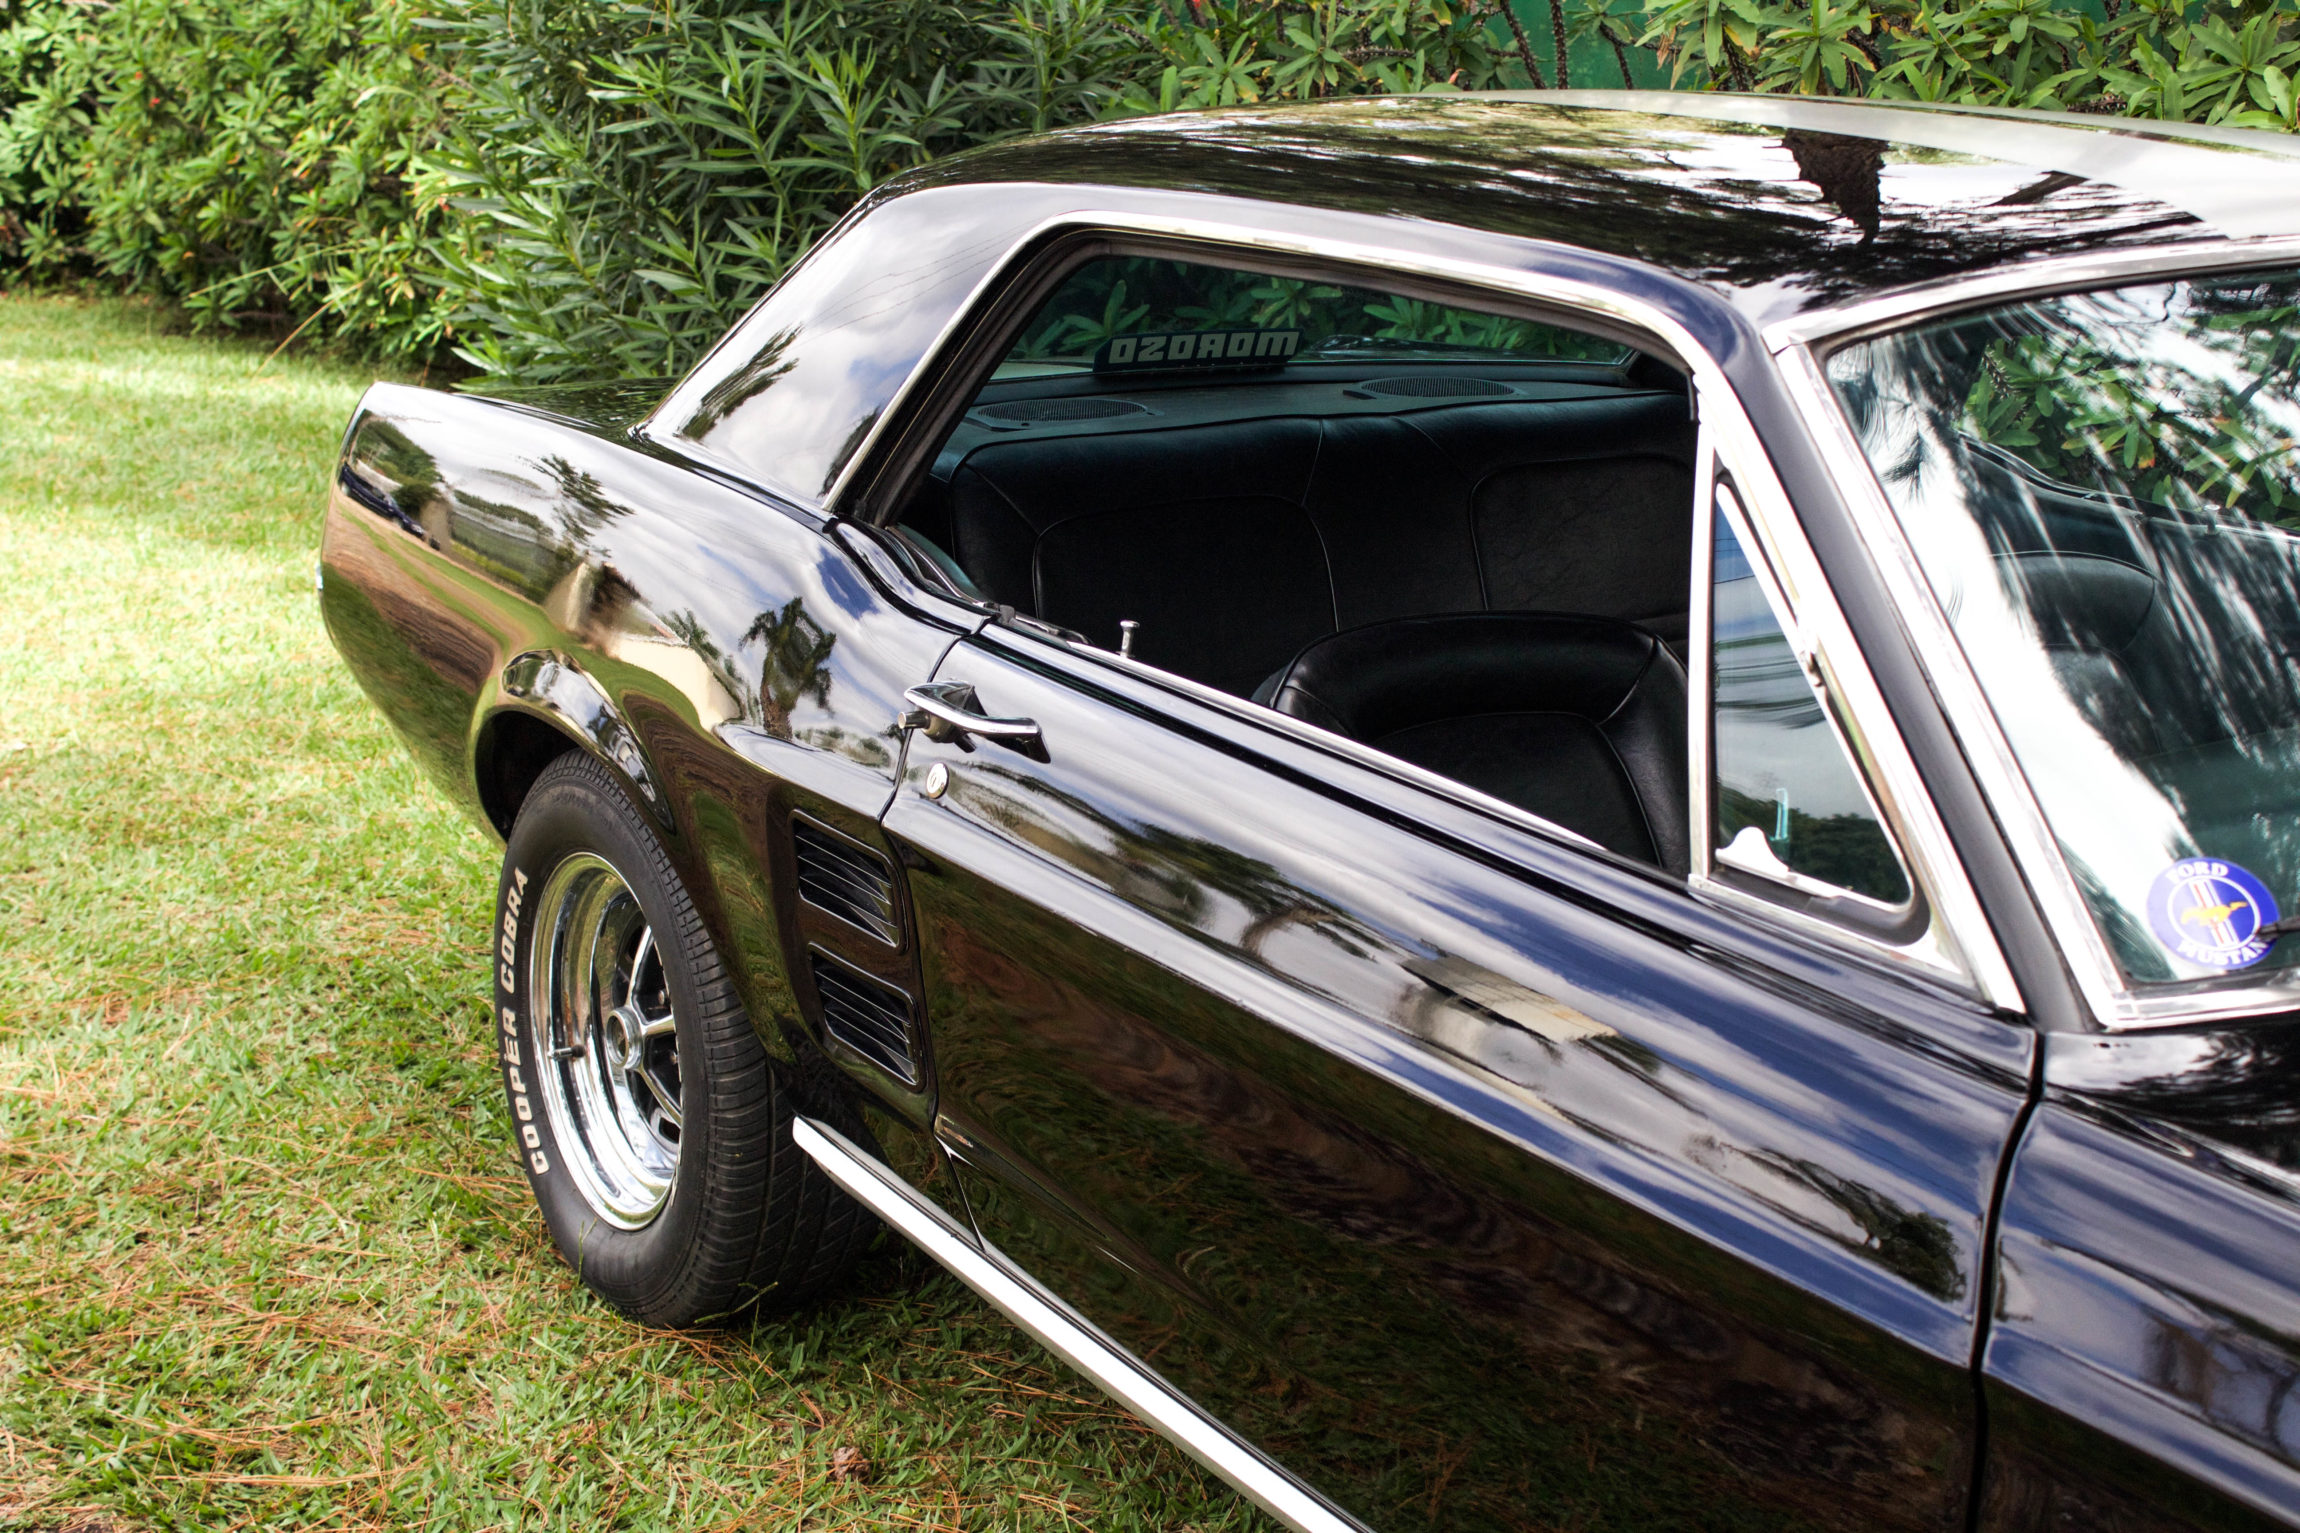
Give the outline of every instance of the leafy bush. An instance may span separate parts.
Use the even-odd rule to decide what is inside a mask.
[[[2106,0],[2104,17],[2045,0],[1647,0],[1650,25],[1640,38],[1673,66],[1673,81],[1703,87],[1874,96],[1925,101],[2100,112],[2288,131],[2296,129],[2295,77],[2300,75],[2300,9],[2289,0],[2238,0],[2232,4],[2171,0]]]
[[[1184,14],[1155,10],[1147,30],[1157,72],[1154,99],[1130,98],[1132,106],[1162,110],[1356,94],[1415,92],[1437,88],[1546,87],[1550,80],[1520,18],[1499,1],[1349,0],[1323,4],[1273,4],[1266,0],[1200,0]]]
[[[1342,0],[1315,6],[1215,0],[1183,13],[1104,0],[1015,0],[1005,11],[947,0],[857,0],[767,8],[737,0],[471,0],[449,5],[435,23],[470,87],[445,142],[426,159],[423,186],[475,221],[438,252],[463,356],[482,369],[534,380],[675,371],[684,366],[864,192],[900,171],[973,144],[1079,121],[1172,108],[1363,92],[1526,83],[1543,78],[1531,49],[1498,46],[1500,1]]]
[[[438,121],[439,100],[409,0],[18,0],[0,37],[0,257],[33,278],[82,273],[177,300],[203,325],[292,324],[323,319],[386,350],[424,354],[438,343],[443,318],[423,255],[437,225],[407,194],[411,153]]]
[[[501,0],[449,6],[434,23],[471,85],[449,134],[425,162],[424,184],[469,218],[458,239],[435,248],[466,358],[485,369],[542,379],[588,374],[665,372],[683,366],[865,190],[928,158],[992,138],[1115,110],[1123,82],[1141,70],[1143,42],[1108,22],[1100,0],[1026,3],[1009,16],[944,0],[866,0],[767,7],[745,0]]]
[[[428,356],[450,345],[473,367],[545,380],[679,371],[867,189],[912,166],[988,140],[1080,121],[1181,108],[1403,91],[1646,83],[2054,107],[2292,130],[2300,65],[2300,9],[2293,0],[2105,0],[2101,15],[2058,0],[835,0],[0,0],[0,269],[21,280],[80,275],[173,298],[201,325],[314,325],[374,350]]]

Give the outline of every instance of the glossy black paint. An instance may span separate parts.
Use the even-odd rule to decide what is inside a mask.
[[[2300,1512],[2300,1180],[2300,1024],[2287,1022],[2119,1038],[2054,1036],[2046,1053],[2048,1093],[2019,1151],[2002,1218],[2002,1288],[1984,1362],[1992,1404],[1991,1473],[1981,1526],[1987,1529],[2247,1529],[2290,1526]]]
[[[1841,591],[1839,596],[2035,1016],[2048,1027],[2084,1027],[2084,1009],[1807,434],[1791,406],[1756,327],[1824,302],[2041,255],[2191,242],[2214,233],[2191,216],[2101,182],[2070,189],[2083,205],[2017,196],[2053,174],[2008,158],[1974,179],[1972,156],[1915,158],[1879,180],[1875,233],[1840,207],[1844,185],[1811,179],[1823,162],[1793,130],[1515,101],[1399,100],[1198,113],[1074,132],[946,161],[877,192],[656,411],[642,431],[810,507],[824,507],[842,471],[857,468],[834,510],[871,518],[895,499],[853,456],[881,421],[900,424],[902,383],[932,354],[956,351],[955,318],[972,296],[990,303],[1024,236],[1097,213],[1185,220],[1288,239],[1333,241],[1579,281],[1653,305],[1688,330],[1722,365]],[[844,365],[867,340],[870,366]]]
[[[526,784],[559,749],[588,748],[613,765],[660,828],[741,987],[751,1017],[821,1111],[853,1123],[852,1076],[878,1083],[877,1071],[824,1050],[805,952],[811,943],[906,990],[915,989],[913,953],[822,917],[794,899],[789,821],[797,811],[883,850],[875,819],[889,797],[903,739],[893,724],[902,688],[926,677],[971,617],[896,608],[863,561],[813,526],[614,438],[536,409],[378,385],[355,418],[330,500],[323,546],[323,615],[354,672],[443,790],[498,834],[507,828]],[[895,1093],[890,1106],[917,1129],[928,1114],[925,1095]],[[923,1173],[935,1159],[922,1138],[912,1158]]]
[[[1977,1330],[1989,1194],[2024,1088],[2028,1034],[1893,975],[1849,973],[1745,928],[1650,874],[1510,829],[1107,669],[993,629],[953,650],[940,676],[975,683],[986,708],[1038,719],[1050,759],[914,742],[908,780],[941,761],[955,780],[939,803],[905,788],[886,824],[910,850],[939,1064],[942,1122],[985,1236],[1361,1516],[1381,1527],[1961,1527],[1974,1425],[1967,1369]]]
[[[2051,178],[2007,160],[1961,190],[1920,160],[1879,179],[1864,139],[1541,104],[1428,100],[1212,113],[1087,131],[966,156],[879,192],[675,392],[643,383],[475,400],[380,386],[361,405],[329,496],[322,611],[359,679],[445,791],[498,832],[552,753],[584,748],[613,763],[658,824],[792,1089],[1284,1460],[1384,1526],[2099,1528],[2300,1527],[2300,1330],[2291,1023],[2110,1040],[2094,1036],[1757,332],[1765,321],[1893,286],[2068,250],[2170,246],[2214,235],[2192,216],[2101,182],[2006,200]],[[1984,901],[2033,1016],[2014,1019],[1729,915],[1644,871],[1528,834],[1453,799],[932,596],[844,513],[870,510],[873,429],[903,419],[905,379],[962,340],[1026,233],[1099,210],[1563,276],[1655,304],[1718,357],[1772,456]],[[920,999],[927,1077],[916,1090],[824,1042],[805,955],[814,946]],[[789,822],[802,813],[903,866],[898,940],[883,942],[796,899]],[[1047,725],[1045,758],[912,741],[894,727],[902,688],[939,674]],[[915,788],[935,760],[958,778],[940,803]],[[963,1197],[930,1123],[962,1159]]]
[[[1756,329],[1822,304],[2043,255],[2175,244],[2215,235],[2192,214],[2100,180],[2068,185],[2048,167],[1968,156],[1897,157],[1887,175],[1880,156],[1910,117],[1854,112],[1843,134],[1512,100],[1424,97],[1190,113],[1069,132],[944,160],[876,191],[666,400],[645,429],[807,506],[818,506],[961,309],[1028,233],[1087,213],[1151,214],[1287,237],[1313,237],[1522,270],[1530,264],[1657,303],[1694,333],[1741,386],[1770,372]],[[2060,188],[2052,197],[2024,197],[2043,183]]]
[[[1432,96],[1373,98],[1316,107],[1236,108],[1125,122],[958,157],[927,170],[925,180],[1065,182],[1242,197],[1292,208],[1358,212],[1404,226],[1423,221],[1642,263],[1705,287],[1757,324],[1883,290],[2049,254],[2156,244],[2213,233],[2192,214],[2106,181],[2087,181],[2042,198],[2023,198],[2050,170],[2021,160],[2019,147],[1998,147],[1973,156],[1882,157],[1913,131],[1909,120],[1847,112],[1833,133],[1796,129],[1776,102],[1773,124],[1550,103],[1538,94],[1500,98]]]

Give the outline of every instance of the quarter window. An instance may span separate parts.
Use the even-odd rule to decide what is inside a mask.
[[[1806,879],[1896,907],[1910,899],[1909,882],[1851,761],[1724,506],[1723,497],[1714,524],[1711,614],[1712,716],[1712,846],[1720,866],[1793,884]]]

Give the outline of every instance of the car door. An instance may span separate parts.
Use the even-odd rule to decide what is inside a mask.
[[[1829,892],[1777,862],[1754,873],[1697,849],[1695,882],[1646,869],[1371,752],[1092,648],[1009,621],[955,645],[934,679],[976,717],[1029,721],[1029,735],[915,733],[885,826],[909,870],[937,1074],[937,1123],[985,1242],[1354,1514],[1380,1527],[1962,1527],[1976,1440],[1973,1377],[1991,1189],[2023,1096],[2031,1037],[1953,987],[1825,932]],[[1712,569],[1746,580],[1751,531],[1730,507],[1716,558],[1706,489],[1698,515],[1695,610],[1708,612]],[[1801,632],[1772,579],[1762,599],[1791,683],[1807,686],[1786,634]],[[1696,730],[1723,761],[1749,708],[1711,737],[1705,703]],[[1696,803],[1706,827],[1712,785],[1701,749]]]
[[[2291,1168],[2300,1163],[2300,1064],[2288,1019],[2159,1034],[2052,1037],[2044,1065],[2048,1089],[2014,1161],[2002,1217],[2001,1295],[1984,1362],[1991,1427],[1991,1470],[1979,1525],[1988,1530],[2175,1530],[2291,1527],[2300,1522],[2300,1285],[2294,1278],[2300,1211]]]

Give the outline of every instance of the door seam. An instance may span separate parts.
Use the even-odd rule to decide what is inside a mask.
[[[1990,1439],[1984,1358],[1991,1335],[1994,1308],[1999,1292],[1999,1251],[2002,1217],[2012,1172],[2031,1122],[2042,1101],[2045,1056],[2044,1037],[2040,1032],[2035,1038],[2023,1101],[2010,1126],[1994,1177],[1983,1229],[1980,1278],[1974,1339],[1968,1371],[1975,1415],[1965,1523],[1966,1533],[1979,1533],[1989,1466]]]

